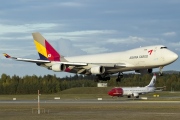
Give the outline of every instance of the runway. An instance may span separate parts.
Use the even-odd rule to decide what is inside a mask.
[[[76,100],[72,100],[69,99],[65,100],[41,100],[40,103],[46,104],[44,103],[53,104],[78,104],[76,103],[81,104],[79,103],[86,104],[102,104],[100,103],[105,104],[128,104],[126,103],[130,104],[132,104],[136,103],[134,104],[149,103],[175,103],[180,104],[180,101],[157,101],[141,100],[108,100],[110,99],[106,100],[98,100],[90,99]],[[9,104],[7,103],[16,104],[22,104],[20,103],[24,104],[22,103],[27,104],[33,104],[39,102],[36,100],[0,100],[0,104]]]

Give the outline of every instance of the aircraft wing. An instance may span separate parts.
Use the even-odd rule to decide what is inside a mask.
[[[86,74],[87,71],[85,70],[88,70],[92,68],[97,66],[101,66],[105,68],[106,69],[106,73],[112,73],[110,74],[117,73],[117,72],[111,70],[122,68],[131,66],[131,65],[124,63],[93,63],[77,62],[65,62],[57,61],[43,60],[37,59],[39,60],[33,59],[29,59],[16,57],[12,57],[9,55],[5,53],[3,53],[6,58],[8,58],[18,61],[29,62],[39,64],[48,64],[48,63],[53,65],[54,64],[63,64],[69,66],[71,66],[71,68],[74,72],[72,73],[85,74]]]
[[[47,60],[42,60],[28,59],[24,58],[12,57],[9,55],[5,53],[2,54],[7,58],[13,59],[17,61],[29,62],[34,63],[51,63],[51,61]],[[59,63],[71,66],[86,66],[87,64],[88,63],[74,62],[65,62],[53,61],[56,62],[58,65],[58,63],[61,64]]]
[[[77,62],[67,62],[53,61],[54,62],[58,64],[59,63],[71,66],[90,66],[88,67],[95,66],[102,66],[112,68],[110,67],[116,68],[123,67],[127,67],[127,64],[123,63],[91,63]],[[38,63],[49,63],[53,62],[49,60],[42,60],[36,59],[38,60],[33,59],[29,59],[16,57],[12,57],[6,53],[3,53],[3,55],[7,58],[13,59],[19,61],[27,62]]]
[[[15,57],[11,57],[11,56],[5,53],[3,53],[6,58],[14,59],[14,60],[27,62],[38,63],[50,63],[50,61],[48,60],[40,60],[28,59]]]

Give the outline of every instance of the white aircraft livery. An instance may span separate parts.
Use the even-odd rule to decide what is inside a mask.
[[[97,76],[97,80],[110,80],[110,75],[113,74],[118,73],[117,81],[120,81],[121,75],[122,77],[122,72],[129,71],[133,71],[141,73],[152,73],[152,69],[155,68],[160,68],[160,72],[159,70],[160,75],[162,75],[162,68],[167,65],[172,63],[178,59],[178,55],[175,53],[169,50],[166,46],[160,45],[141,47],[121,52],[108,53],[91,55],[87,55],[71,57],[65,57],[58,53],[50,44],[40,33],[36,32],[37,33],[32,33],[34,40],[35,45],[40,58],[38,60],[32,59],[28,59],[16,57],[12,57],[4,52],[4,57],[9,58],[19,61],[30,62],[35,63],[39,66],[41,66],[53,71],[58,72],[67,72],[79,74],[89,75],[93,74]]]
[[[119,87],[111,89],[108,93],[110,96],[119,96],[117,97],[127,96],[129,98],[132,96],[138,98],[139,98],[139,95],[148,93],[153,92],[155,92],[156,88],[157,87],[154,87],[156,80],[156,75],[154,75],[151,80],[149,84],[150,85],[148,85],[144,87]]]

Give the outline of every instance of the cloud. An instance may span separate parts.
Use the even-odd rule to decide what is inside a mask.
[[[17,32],[21,33],[25,33],[35,31],[39,30],[38,31],[46,29],[49,29],[57,26],[57,24],[53,23],[40,23],[38,24],[28,24],[14,25],[0,24],[0,29],[1,27],[0,31],[0,35],[2,35],[6,33],[12,33],[14,32],[19,33]]]
[[[130,36],[126,38],[119,38],[113,39],[109,39],[105,42],[109,43],[118,44],[116,43],[123,44],[132,44],[140,42],[145,42],[145,38],[138,37],[134,36]]]
[[[53,41],[54,44],[53,45],[56,49],[57,50],[58,50],[61,55],[66,56],[75,56],[88,54],[80,48],[75,46],[74,46],[72,41],[67,39],[60,39],[56,41]]]
[[[164,0],[144,2],[143,0],[123,1],[94,0],[72,0],[68,1],[64,0],[61,1],[57,0],[50,1],[46,0],[26,0],[28,1],[20,0],[13,1],[7,0],[0,5],[1,9],[0,13],[1,17],[0,24],[0,53],[7,52],[14,56],[30,58],[34,56],[34,58],[38,57],[31,34],[33,32],[39,32],[61,53],[66,56],[70,56],[86,54],[94,54],[98,53],[122,51],[141,46],[162,44],[175,51],[180,55],[180,50],[178,33],[180,28],[179,24],[180,18],[177,11],[180,11],[180,3],[178,0],[162,1]],[[6,66],[1,67],[0,72],[5,72],[11,74],[15,73],[18,74],[31,74],[32,70],[36,75],[40,71],[45,74],[49,73],[50,71],[39,69],[35,70],[34,66],[25,64],[23,67],[18,67],[17,62],[12,64],[16,65],[10,69],[6,68]],[[24,72],[24,68],[28,67],[27,72]],[[169,41],[168,37],[174,37]],[[180,64],[177,60],[178,64]]]
[[[63,2],[61,3],[60,4],[60,5],[68,7],[80,7],[84,5],[82,3],[74,2]]]
[[[96,46],[98,47],[94,46],[92,46],[88,48],[83,48],[81,49],[88,52],[88,54],[97,54],[102,53],[109,52],[109,49],[104,47],[100,47]]]
[[[37,23],[35,24],[20,24],[16,25],[0,24],[0,41],[2,41],[6,42],[6,40],[13,41],[19,41],[30,40],[28,41],[32,40],[32,36],[31,33],[34,32],[41,32],[42,34],[48,31],[50,31],[57,28],[58,27],[62,28],[61,29],[66,25],[62,24],[48,23]]]
[[[180,52],[180,42],[171,42],[170,41],[169,46],[175,50],[176,51]]]
[[[49,33],[46,33],[44,34],[52,38],[56,39],[58,39],[56,38],[61,36],[63,38],[74,38],[72,37],[76,38],[85,37],[83,36],[87,37],[97,35],[95,36],[100,35],[114,34],[118,32],[115,30],[83,30],[85,31],[80,31],[66,32],[59,32],[51,33],[53,32]],[[73,40],[75,39],[70,39]]]
[[[174,47],[175,47],[175,46],[180,48],[180,41],[178,42],[170,42],[169,44]]]
[[[176,32],[167,32],[165,33],[161,34],[164,36],[176,36]]]
[[[80,31],[70,32],[66,33],[69,35],[78,36],[90,35],[99,34],[97,35],[102,34],[113,34],[117,32],[114,30],[86,30],[84,31]]]

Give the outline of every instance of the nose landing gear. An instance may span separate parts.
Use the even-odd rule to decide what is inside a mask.
[[[162,73],[163,66],[160,66],[159,69],[159,76],[163,76],[163,71]]]

